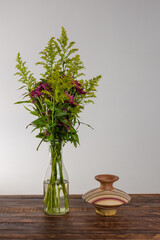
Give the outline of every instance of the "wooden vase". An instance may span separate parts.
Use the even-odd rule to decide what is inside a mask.
[[[97,175],[96,174],[95,179],[100,182],[100,187],[92,190],[83,195],[82,198],[87,202],[95,206],[96,212],[97,213],[103,216],[112,216],[116,214],[118,207],[128,203],[131,199],[131,197],[126,193],[113,187],[113,183],[119,179],[119,177],[114,175],[107,174],[103,174],[101,175]]]

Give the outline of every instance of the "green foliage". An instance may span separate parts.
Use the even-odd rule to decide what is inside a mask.
[[[23,103],[29,105],[24,107],[32,114],[38,118],[26,127],[31,126],[34,127],[32,131],[39,129],[39,133],[35,136],[42,139],[38,147],[43,142],[53,141],[55,139],[61,139],[65,143],[69,141],[76,147],[79,142],[78,131],[80,124],[84,124],[90,127],[90,125],[80,122],[79,117],[80,112],[84,109],[85,104],[92,102],[95,97],[96,88],[101,77],[100,75],[89,80],[76,80],[80,77],[86,75],[81,71],[85,68],[79,54],[77,54],[78,49],[73,47],[76,42],[69,42],[69,40],[66,31],[62,26],[62,32],[60,38],[56,39],[52,37],[43,51],[40,52],[41,57],[41,61],[36,63],[36,65],[42,65],[45,71],[41,74],[42,78],[37,82],[32,73],[27,68],[25,63],[18,52],[17,59],[17,66],[16,64],[17,71],[16,75],[20,76],[19,80],[22,84],[20,89],[24,88],[25,92],[22,98],[28,97],[29,100],[17,102],[17,104]]]
[[[25,88],[25,89],[27,92],[26,96],[31,90],[31,89],[35,87],[36,80],[33,76],[33,74],[29,71],[28,70],[26,66],[26,62],[23,62],[21,57],[19,52],[17,55],[16,61],[17,61],[16,69],[17,67],[17,72],[14,74],[17,75],[20,77],[19,80],[23,85],[20,88],[20,89]]]
[[[82,102],[83,104],[88,103],[94,103],[94,101],[90,99],[95,98],[96,98],[95,91],[96,93],[96,88],[98,85],[99,80],[101,79],[101,75],[97,75],[99,76],[93,78],[89,80],[84,80],[86,81],[81,80],[80,82],[83,86],[85,90],[87,93],[84,97],[82,94]]]

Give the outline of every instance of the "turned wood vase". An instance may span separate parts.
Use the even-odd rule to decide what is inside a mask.
[[[95,179],[100,182],[100,187],[96,189],[94,189],[84,194],[82,197],[85,201],[94,206],[95,206],[96,212],[97,213],[103,216],[112,216],[116,214],[118,207],[119,207],[128,203],[131,199],[131,197],[126,193],[120,190],[113,187],[113,183],[119,179],[119,177],[114,175],[107,174],[103,174],[101,175],[97,175],[96,174]]]

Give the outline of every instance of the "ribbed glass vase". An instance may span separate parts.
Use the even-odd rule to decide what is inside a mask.
[[[62,158],[62,141],[60,140],[55,140],[49,143],[50,160],[50,163],[46,171],[43,184],[44,190],[44,211],[46,214],[53,215],[62,215],[68,212],[69,210],[69,182],[68,175],[64,166]]]

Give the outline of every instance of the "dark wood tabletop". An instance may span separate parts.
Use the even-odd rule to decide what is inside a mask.
[[[126,239],[124,240],[133,239],[151,239],[160,239],[160,194],[131,194],[132,200],[128,205],[120,207],[116,216],[110,217],[103,217],[95,213],[94,207],[88,204],[81,199],[81,195],[74,195],[70,196],[70,211],[66,215],[60,216],[49,216],[43,213],[43,201],[42,196],[32,196],[0,196],[0,239],[10,239],[15,240],[22,239],[46,239],[44,240],[53,239],[78,239],[88,240],[95,239],[99,240],[120,239]]]

